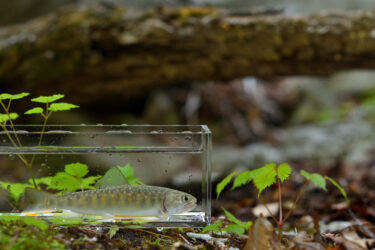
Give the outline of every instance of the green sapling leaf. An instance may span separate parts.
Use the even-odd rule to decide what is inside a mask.
[[[349,202],[349,200],[345,191],[338,183],[331,178],[327,176],[323,177],[328,180],[337,188],[338,188],[342,195],[344,196],[345,200]]]
[[[254,171],[245,171],[239,174],[239,175],[235,177],[233,185],[231,189],[232,190],[236,189],[235,188],[239,187],[248,183],[252,180],[254,175]]]
[[[10,95],[9,99],[13,100],[20,99],[29,95],[30,95],[30,93],[24,92],[21,93],[12,95]]]
[[[9,192],[9,196],[14,200],[15,204],[17,204],[19,200],[19,199],[23,194],[26,187],[32,187],[32,185],[31,184],[19,183],[4,182],[0,182],[1,187],[5,190]]]
[[[238,224],[239,224],[243,223],[239,220],[232,214],[224,208],[222,208],[226,216],[228,221]]]
[[[123,175],[128,183],[131,185],[143,185],[145,184],[138,180],[140,179],[134,176],[134,170],[130,163],[128,163],[125,167],[117,166],[117,167]]]
[[[292,171],[292,168],[288,165],[290,164],[284,163],[283,163],[278,166],[278,170],[277,172],[279,179],[280,177],[281,182],[283,182],[287,179],[288,179]]]
[[[221,230],[222,222],[223,221],[218,221],[216,222],[211,224],[203,228],[202,231],[203,233],[211,231],[215,231],[214,232],[219,230],[220,228]]]
[[[258,197],[259,197],[262,191],[276,182],[276,164],[274,163],[270,163],[258,169],[256,169],[256,171],[255,175],[253,178],[254,184],[258,190]]]
[[[35,107],[35,108],[30,109],[25,112],[24,114],[30,115],[31,114],[40,114],[44,112],[43,108],[39,107]]]
[[[46,177],[38,178],[34,179],[37,184],[37,185],[44,184],[48,186],[50,186],[53,179],[53,177],[51,176]],[[33,183],[32,179],[30,179],[27,181],[31,184],[33,184]]]
[[[73,163],[65,165],[65,172],[73,176],[82,178],[83,177],[89,172],[88,170],[88,166],[85,164],[84,164],[77,162],[78,163]]]
[[[52,103],[49,108],[49,110],[56,112],[57,111],[67,111],[74,108],[78,108],[80,106],[72,104],[63,102],[59,102],[61,103]]]
[[[36,98],[31,99],[31,101],[41,103],[51,103],[56,101],[64,97],[64,95],[62,94],[55,94],[51,96],[40,96]]]
[[[326,185],[326,181],[325,180],[321,175],[315,173],[311,174],[303,170],[302,169],[299,173],[307,179],[311,180],[311,182],[325,191],[327,191]]]
[[[80,190],[81,188],[81,186],[78,180],[73,176],[67,173],[63,172],[59,172],[54,176],[52,178],[51,184],[46,188],[49,189],[54,189],[64,191],[73,191]]]
[[[96,187],[92,186],[97,180],[101,178],[100,174],[99,176],[90,176],[86,178],[83,178],[81,181],[81,185],[83,189],[96,189],[94,188]]]
[[[243,222],[240,224],[243,228],[247,229],[251,227],[252,225],[252,221],[246,221],[248,222]]]
[[[4,100],[11,99],[12,95],[7,93],[1,93],[0,96],[0,100]]]
[[[236,171],[232,173],[226,177],[219,183],[218,183],[216,187],[217,199],[218,199],[221,193],[224,189],[230,182],[233,176],[239,173]]]
[[[246,229],[241,226],[242,225],[236,224],[232,224],[228,225],[225,229],[224,227],[224,230],[230,233],[236,234],[240,236],[244,234],[245,230]]]
[[[25,218],[22,218],[25,224],[29,226],[35,226],[39,228],[40,230],[44,231],[48,229],[48,223],[42,220],[27,216],[23,217]]]
[[[17,113],[9,113],[9,115],[7,114],[0,114],[0,123],[3,123],[9,120],[14,120],[18,118],[19,117]]]
[[[0,96],[0,100],[13,100],[20,99],[26,96],[30,95],[30,93],[24,92],[21,93],[12,95],[12,94],[5,93],[1,93]]]

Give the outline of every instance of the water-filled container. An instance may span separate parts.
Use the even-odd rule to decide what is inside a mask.
[[[101,224],[106,225],[116,223],[122,226],[153,227],[199,227],[207,225],[210,221],[211,191],[210,167],[211,149],[211,133],[207,126],[203,125],[169,125],[165,126],[143,125],[138,126],[132,125],[52,125],[44,127],[40,125],[16,125],[7,127],[0,132],[0,163],[1,167],[0,216],[31,216],[61,225],[78,224]],[[91,214],[81,214],[57,207],[52,211],[40,213],[23,213],[31,201],[23,196],[24,190],[34,189],[33,180],[37,183],[38,189],[43,190],[55,195],[73,195],[77,192],[88,189],[96,189],[95,183],[99,182],[108,170],[117,167],[134,170],[130,177],[141,182],[147,186],[164,187],[184,192],[195,197],[197,201],[194,210],[152,218],[139,216],[129,217],[125,216],[115,217]],[[82,200],[86,196],[75,196],[83,201],[73,201],[83,208],[93,206],[90,200]],[[108,202],[118,205],[121,199]],[[99,208],[101,201],[94,200]],[[138,209],[142,212],[142,205]],[[47,204],[51,201],[42,201]],[[113,193],[114,199],[117,194]]]

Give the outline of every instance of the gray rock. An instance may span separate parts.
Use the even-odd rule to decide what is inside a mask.
[[[371,149],[375,148],[375,138],[374,129],[371,125],[361,121],[341,123],[332,123],[321,125],[312,125],[296,126],[281,132],[276,136],[280,143],[280,147],[286,158],[290,160],[306,160],[310,165],[331,166],[339,160],[343,160],[345,164],[357,164],[367,162],[371,157]]]
[[[278,148],[267,143],[260,142],[258,143],[251,144],[244,148],[244,150],[241,157],[241,161],[242,165],[247,167],[247,169],[251,169],[256,168],[271,162],[282,163],[286,158],[284,157],[282,152]]]
[[[327,84],[331,89],[335,95],[341,96],[341,97],[349,95],[366,95],[372,92],[373,94],[375,91],[375,71],[371,70],[355,70],[351,71],[345,71],[335,74],[328,79]]]

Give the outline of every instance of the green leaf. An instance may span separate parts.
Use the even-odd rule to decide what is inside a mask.
[[[94,188],[96,187],[92,186],[96,181],[102,177],[102,176],[98,175],[100,176],[90,176],[81,180],[81,185],[83,189],[96,189]]]
[[[6,100],[8,99],[13,100],[20,99],[26,96],[30,95],[30,93],[24,92],[17,94],[15,94],[11,95],[13,94],[4,93],[0,94],[0,100]]]
[[[239,224],[243,223],[239,220],[232,214],[224,208],[222,208],[226,215],[228,221],[238,224]]]
[[[254,175],[254,171],[245,171],[239,174],[239,175],[235,177],[233,185],[231,189],[232,190],[236,189],[235,188],[239,187],[248,183],[252,180]]]
[[[14,100],[19,99],[20,99],[29,95],[30,95],[30,93],[24,92],[21,93],[12,95],[11,95],[10,99]]]
[[[64,95],[62,94],[55,94],[51,96],[40,96],[36,98],[31,99],[31,101],[41,103],[51,103],[64,97]]]
[[[225,229],[224,227],[224,230],[230,233],[232,233],[236,234],[240,236],[244,234],[245,230],[246,229],[241,226],[242,225],[236,224],[232,224],[228,225]]]
[[[115,234],[116,234],[119,229],[120,228],[116,225],[111,225],[110,230],[109,228],[108,235],[111,240]]]
[[[250,228],[252,225],[252,221],[246,221],[248,222],[243,222],[239,225],[242,227],[246,229]]]
[[[143,185],[143,183],[139,181],[139,178],[135,177],[134,174],[134,170],[132,166],[131,166],[129,162],[125,167],[117,166],[121,172],[124,176],[127,182],[131,185],[139,185],[139,184]]]
[[[69,226],[74,225],[78,225],[83,224],[84,220],[84,217],[70,217],[54,216],[50,216],[47,218],[49,222],[53,223],[55,225],[65,225]],[[85,219],[86,221],[86,218]]]
[[[18,204],[19,199],[23,194],[26,187],[32,187],[32,185],[31,184],[19,183],[4,182],[0,182],[1,187],[9,192],[9,196],[14,200],[15,204]]]
[[[65,172],[73,176],[78,177],[83,177],[88,174],[88,166],[85,164],[77,162],[78,163],[73,163],[65,165]]]
[[[61,103],[52,103],[49,108],[49,110],[56,112],[57,111],[67,111],[74,108],[78,108],[80,106],[72,104],[63,102],[59,102]]]
[[[40,114],[44,112],[43,110],[44,109],[40,107],[36,107],[31,109],[30,109],[25,112],[24,114],[30,115],[31,114]]]
[[[262,191],[276,182],[276,164],[274,163],[270,163],[260,168],[256,169],[255,175],[253,178],[254,184],[258,190],[258,197],[259,197]]]
[[[307,179],[311,180],[311,182],[325,191],[327,191],[326,185],[326,181],[325,180],[321,175],[315,173],[311,174],[303,170],[302,169],[299,173]]]
[[[48,229],[48,225],[47,222],[46,222],[42,220],[31,217],[26,217],[26,215],[23,219],[24,223],[27,225],[31,226],[35,226],[42,230],[43,231],[47,230]]]
[[[7,114],[0,114],[0,123],[3,123],[9,120],[10,117],[10,120],[14,120],[18,118],[18,114],[16,113],[9,113],[9,115]]]
[[[219,229],[221,229],[222,223],[222,221],[218,221],[216,222],[211,224],[203,228],[202,231],[203,233],[211,231],[215,231]]]
[[[278,170],[277,172],[279,179],[280,177],[281,182],[283,182],[287,179],[288,179],[292,171],[292,168],[288,165],[290,164],[284,163],[283,163],[278,166]]]
[[[42,184],[46,184],[44,185],[50,186],[53,179],[53,177],[51,176],[48,177],[36,178],[35,181],[37,184],[37,185]],[[31,184],[33,184],[33,183],[32,179],[30,179],[27,181]]]
[[[327,176],[324,177],[324,178],[330,181],[335,187],[339,189],[343,196],[344,196],[345,200],[349,202],[349,200],[345,191],[338,183],[331,178]]]
[[[239,173],[236,171],[232,173],[226,177],[219,183],[218,183],[216,187],[217,199],[218,199],[221,193],[224,189],[230,182],[233,176]]]
[[[62,191],[76,191],[81,189],[81,187],[78,179],[77,179],[71,175],[64,172],[58,172],[53,178],[52,176],[51,184],[46,188],[49,189],[54,189]]]
[[[0,100],[4,100],[11,99],[12,95],[7,93],[1,93],[0,96]]]

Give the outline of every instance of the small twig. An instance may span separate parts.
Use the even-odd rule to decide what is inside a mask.
[[[265,207],[269,214],[272,218],[276,224],[278,224],[278,220],[277,219],[272,213],[264,201],[261,195],[260,194],[259,198],[261,201],[264,207]]]
[[[225,247],[225,242],[229,239],[225,238],[216,238],[208,234],[202,234],[187,232],[186,235],[191,238],[199,239],[204,241],[207,242],[213,241],[214,242],[216,246],[221,247]]]
[[[145,232],[149,234],[153,235],[157,237],[163,237],[171,239],[176,239],[173,237],[161,234],[156,233],[151,231],[141,229],[133,228],[133,230],[143,232]]]
[[[11,119],[10,120],[10,115],[9,110],[11,102],[11,98],[8,103],[8,104],[7,108],[2,100],[0,100],[0,103],[4,110],[8,116],[11,127],[14,132],[14,135],[19,145],[19,146],[23,146],[22,145],[19,139],[15,130],[14,124],[13,123]]]
[[[15,147],[17,147],[17,144],[16,143],[11,136],[8,129],[7,129],[5,124],[3,124],[1,125],[3,129],[6,133],[6,134],[13,145]],[[16,154],[26,166],[28,166],[28,162],[26,160],[22,155],[18,154]]]
[[[187,244],[192,246],[193,244],[188,241],[184,236],[183,238],[183,235],[179,233],[178,235],[186,244],[187,242]]]
[[[348,208],[348,211],[350,215],[358,225],[360,227],[365,231],[368,235],[369,236],[374,239],[375,239],[375,234],[366,227],[358,218],[350,208]]]
[[[310,179],[308,179],[303,186],[300,191],[297,197],[292,206],[286,215],[284,219],[285,222],[289,217],[293,211],[302,195],[310,182]]]

